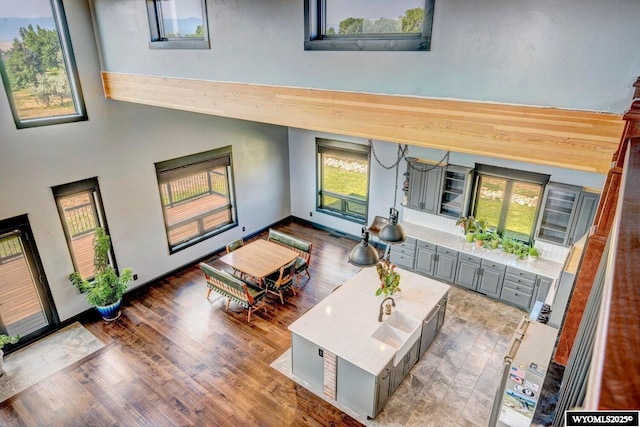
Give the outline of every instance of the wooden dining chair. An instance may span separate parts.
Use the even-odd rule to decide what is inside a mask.
[[[263,281],[267,288],[268,292],[275,294],[280,296],[281,303],[284,304],[283,292],[288,289],[292,290],[294,295],[296,295],[294,284],[294,280],[296,276],[296,261],[295,259],[286,265],[280,268],[280,270],[264,278]]]
[[[236,250],[244,246],[244,242],[242,238],[229,242],[225,247],[226,251],[227,254]],[[237,269],[233,268],[233,273],[234,275],[238,275],[239,271]],[[244,273],[240,272],[240,273],[239,277],[244,278]]]

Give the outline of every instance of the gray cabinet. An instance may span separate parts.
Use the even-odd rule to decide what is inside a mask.
[[[536,292],[534,300],[530,303],[530,309],[532,308],[536,301],[540,301],[544,302],[551,287],[553,285],[554,279],[544,276],[538,275],[536,285]]]
[[[445,315],[446,311],[447,299],[445,296],[438,304],[423,322],[419,353],[418,358],[421,358],[427,350],[437,335],[444,322]]]
[[[409,187],[407,195],[407,207],[428,212],[433,214],[437,214],[440,206],[440,198],[442,186],[443,167],[415,161],[415,159],[409,159],[412,164],[408,166],[409,178]]]
[[[509,303],[526,310],[531,306],[534,292],[537,275],[533,273],[522,270],[510,266],[507,267],[502,289],[500,295],[500,300]]]
[[[390,261],[400,267],[410,269],[414,269],[415,256],[416,246],[416,239],[414,238],[408,237],[403,243],[391,245],[390,252]]]
[[[436,252],[435,266],[434,273],[434,277],[450,283],[454,282],[457,264],[458,252],[454,250],[438,246]]]
[[[565,246],[569,244],[569,240],[571,235],[571,229],[582,189],[581,187],[555,183],[549,183],[546,187],[541,211],[538,220],[536,239]]]
[[[292,346],[292,373],[305,379],[311,385],[319,390],[323,390],[324,378],[324,370],[323,349],[317,345],[296,334],[291,334]]]
[[[376,379],[376,402],[374,410],[374,414],[378,414],[382,409],[388,399],[392,393],[391,387],[391,383],[393,366],[391,360],[389,363],[378,376]]]
[[[426,275],[430,276],[434,276],[435,268],[436,253],[437,245],[418,240],[416,247],[416,251],[415,270]]]
[[[420,340],[417,340],[415,344],[411,348],[408,353],[404,356],[403,360],[399,362],[397,366],[393,367],[392,371],[391,380],[391,384],[390,393],[394,392],[411,369],[415,364],[419,358]]]
[[[481,258],[471,255],[460,253],[458,259],[457,269],[454,282],[455,284],[471,290],[477,290],[478,279],[481,261]]]
[[[505,273],[506,266],[502,264],[486,260],[483,259],[478,274],[478,278],[477,291],[496,299],[500,297]]]
[[[589,229],[593,223],[597,209],[600,197],[600,195],[596,193],[588,192],[585,191],[580,194],[576,215],[575,215],[569,238],[567,245],[571,245],[582,237]]]
[[[439,214],[455,218],[461,217],[467,210],[471,180],[470,178],[472,170],[471,168],[452,165],[448,165],[443,172],[443,176],[442,193],[440,201]]]

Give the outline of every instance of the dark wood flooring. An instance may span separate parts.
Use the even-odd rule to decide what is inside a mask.
[[[125,296],[122,317],[113,323],[105,323],[93,314],[82,324],[107,345],[100,350],[0,404],[0,426],[168,426],[179,425],[216,426],[269,426],[298,425],[347,426],[360,424],[268,366],[291,345],[287,326],[330,293],[333,289],[359,270],[346,262],[349,251],[357,242],[298,222],[286,221],[275,228],[313,242],[310,280],[302,279],[302,289],[297,296],[288,295],[283,306],[275,296],[268,296],[268,313],[256,312],[248,324],[246,320],[246,312],[232,303],[229,313],[224,310],[225,301],[212,292],[211,301],[206,300],[207,287],[197,264]],[[217,254],[212,254],[210,264],[223,267]],[[255,238],[266,239],[266,232]]]

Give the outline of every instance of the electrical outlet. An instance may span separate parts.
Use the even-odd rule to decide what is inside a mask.
[[[314,216],[313,215],[313,213],[311,210],[309,213],[310,217]]]
[[[138,275],[136,274],[133,275],[133,280],[136,281],[134,280],[138,280]]]
[[[245,232],[245,228],[244,225],[242,228],[242,232]]]

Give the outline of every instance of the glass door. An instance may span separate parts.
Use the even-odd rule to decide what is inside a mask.
[[[0,222],[0,333],[5,333],[11,335],[20,335],[22,344],[54,329],[58,321],[37,252],[26,216]]]

